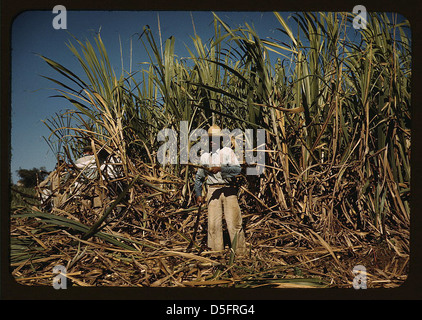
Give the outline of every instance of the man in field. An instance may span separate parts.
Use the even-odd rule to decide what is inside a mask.
[[[83,152],[82,157],[81,157],[75,161],[75,167],[80,170],[83,170],[83,176],[89,179],[91,179],[95,178],[98,172],[97,168],[94,154],[92,150],[92,147],[88,146],[84,146]]]
[[[224,250],[223,237],[222,221],[223,211],[233,250],[238,254],[242,255],[246,253],[246,246],[244,232],[242,226],[242,219],[237,197],[237,188],[233,183],[233,178],[240,173],[241,167],[237,158],[233,150],[229,146],[222,147],[222,140],[223,136],[221,130],[218,126],[214,125],[208,129],[210,152],[202,154],[200,160],[202,167],[198,169],[195,179],[195,190],[198,204],[205,203],[205,198],[202,194],[202,186],[205,180],[208,187],[207,197],[208,207],[208,247],[215,251],[220,251]]]
[[[89,182],[98,178],[98,171],[95,156],[91,146],[86,145],[83,150],[82,156],[76,160],[74,164],[76,169],[81,172],[81,176],[74,184],[73,193],[78,196],[82,197],[81,202],[83,206],[87,209],[98,208],[102,206],[102,197],[100,196],[101,192],[98,185]]]

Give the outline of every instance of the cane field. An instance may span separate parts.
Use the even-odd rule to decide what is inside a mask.
[[[137,43],[148,55],[149,61],[134,61],[132,69],[116,75],[100,33],[85,41],[69,36],[68,47],[84,72],[78,73],[55,61],[55,56],[40,56],[58,75],[51,79],[54,94],[66,99],[68,110],[44,120],[52,134],[45,139],[61,162],[57,169],[61,179],[47,203],[36,200],[39,190],[14,191],[10,221],[10,271],[17,283],[30,286],[51,286],[57,264],[66,267],[67,286],[95,287],[304,288],[353,288],[358,269],[364,267],[367,288],[392,288],[401,286],[408,276],[410,253],[411,53],[410,23],[406,20],[398,22],[395,14],[368,13],[366,28],[353,29],[354,14],[343,12],[314,12],[294,13],[288,21],[275,12],[279,24],[275,26],[288,40],[261,38],[250,24],[229,27],[216,12],[213,21],[214,36],[208,40],[193,32],[188,48],[190,56],[183,59],[174,54],[176,38],[157,39],[148,25],[138,31]],[[228,247],[222,255],[215,255],[206,248],[207,206],[199,214],[193,187],[196,166],[180,163],[163,165],[156,160],[161,143],[156,136],[164,127],[180,132],[181,123],[187,123],[189,130],[217,124],[222,128],[258,131],[265,129],[265,169],[261,175],[247,175],[244,170],[237,180],[248,254],[239,258]],[[72,193],[75,183],[84,176],[72,166],[86,144],[92,147],[99,165],[101,152],[118,157],[121,176],[111,181],[98,172],[95,179],[83,179],[83,196]],[[97,198],[97,205],[89,201],[89,196]],[[187,141],[188,149],[195,142]]]

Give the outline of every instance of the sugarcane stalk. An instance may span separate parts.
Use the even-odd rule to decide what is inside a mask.
[[[101,218],[97,220],[97,222],[82,236],[82,240],[86,240],[88,239],[96,233],[99,229],[101,225],[110,214],[115,207],[123,200],[127,193],[137,180],[138,180],[139,176],[136,176],[131,182],[119,195],[113,202],[105,211]]]

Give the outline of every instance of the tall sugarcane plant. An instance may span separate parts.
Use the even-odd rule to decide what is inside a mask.
[[[257,209],[288,212],[298,219],[315,221],[315,228],[331,231],[340,224],[356,229],[373,227],[384,234],[386,221],[393,221],[405,227],[409,225],[410,159],[410,104],[411,54],[408,22],[396,23],[394,15],[370,14],[366,29],[354,30],[352,26],[353,16],[347,13],[296,13],[287,21],[278,13],[274,13],[279,23],[280,39],[264,39],[248,24],[232,29],[214,13],[214,37],[205,41],[196,33],[192,38],[192,46],[188,46],[189,58],[178,58],[175,52],[175,37],[167,38],[161,51],[149,27],[145,27],[139,38],[149,57],[140,70],[115,75],[100,35],[94,39],[94,45],[74,39],[79,47],[68,44],[86,74],[80,77],[51,59],[43,57],[46,62],[71,82],[73,87],[55,79],[50,79],[62,87],[57,90],[73,105],[79,123],[74,128],[73,148],[77,149],[85,140],[92,140],[99,148],[116,149],[123,156],[125,175],[135,176],[139,168],[132,164],[140,161],[156,165],[157,133],[164,128],[180,129],[180,121],[187,121],[189,130],[215,123],[224,128],[266,129],[266,169],[260,179],[259,189],[254,196]],[[178,164],[162,169],[173,177],[183,177],[184,185],[181,196],[189,202],[193,192],[189,186],[194,172],[185,166]],[[172,192],[181,190],[171,185],[162,186]],[[61,132],[50,125],[57,139]]]

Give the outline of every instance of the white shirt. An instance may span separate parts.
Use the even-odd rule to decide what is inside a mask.
[[[240,173],[241,169],[240,164],[233,150],[228,147],[224,147],[224,148],[216,150],[216,152],[210,153],[205,153],[201,155],[200,160],[200,165],[207,167],[221,167],[221,171],[216,173],[217,174],[208,173],[206,181],[207,185],[220,184],[230,184],[232,178],[236,176]],[[206,172],[203,168],[199,168],[196,175],[195,180],[195,190],[197,195],[199,194],[206,176]]]
[[[85,174],[87,178],[91,179],[95,178],[97,171],[97,169],[94,155],[87,155],[80,158],[74,163],[76,167],[80,170],[83,170],[83,174]]]

